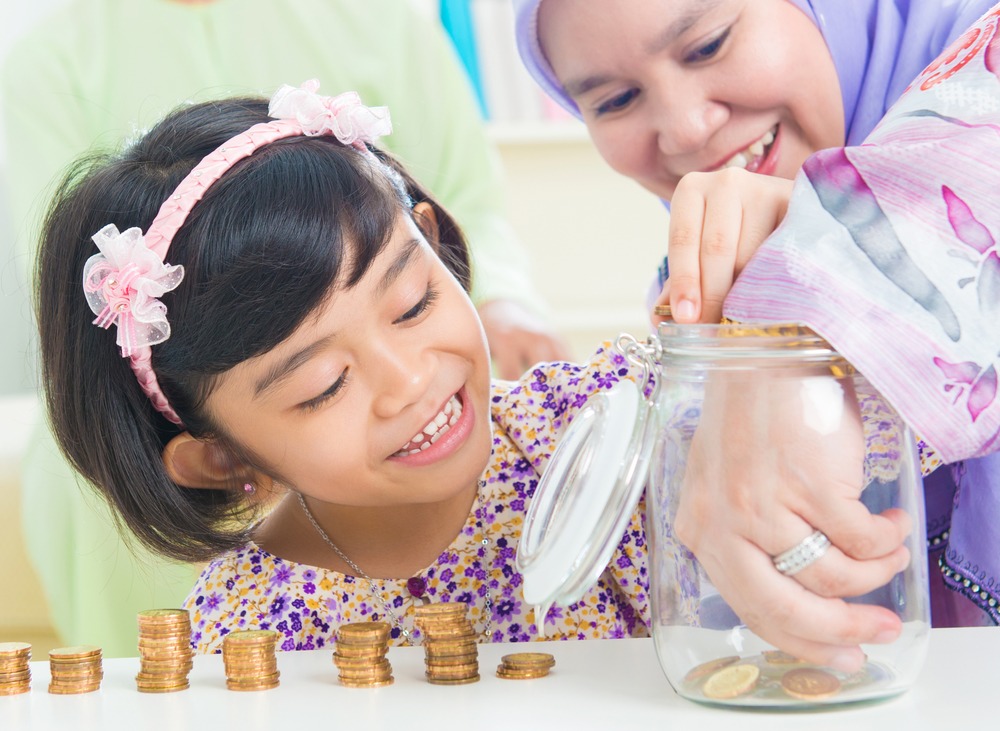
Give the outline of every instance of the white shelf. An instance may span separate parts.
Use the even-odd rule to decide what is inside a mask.
[[[494,143],[500,145],[525,145],[563,143],[573,144],[585,142],[589,143],[589,137],[584,123],[574,121],[544,122],[490,122],[486,124],[487,134]]]

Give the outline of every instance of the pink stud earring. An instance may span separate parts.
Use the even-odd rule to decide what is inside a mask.
[[[243,487],[244,492],[248,494],[253,494],[256,490],[255,486],[251,483],[245,483]]]

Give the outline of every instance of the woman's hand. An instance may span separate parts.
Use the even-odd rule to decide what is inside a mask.
[[[865,442],[857,401],[848,385],[831,377],[781,379],[743,372],[714,374],[706,389],[702,415],[692,441],[675,523],[676,536],[693,552],[724,599],[748,627],[766,641],[802,659],[848,671],[858,670],[865,659],[858,644],[892,642],[902,628],[897,616],[884,607],[844,602],[840,597],[858,596],[884,585],[910,562],[903,540],[910,530],[908,515],[898,509],[872,515],[859,499],[863,485]],[[817,529],[827,534],[832,544],[825,555],[793,576],[780,574],[771,558],[794,546]]]
[[[529,368],[537,363],[571,359],[570,349],[564,340],[550,329],[541,319],[513,300],[492,300],[480,305],[477,309],[486,334],[497,376],[503,379],[517,379]]]
[[[670,276],[655,304],[670,304],[674,320],[683,323],[715,323],[721,320],[723,303],[735,279],[759,246],[783,220],[794,181],[750,172],[737,168],[728,168],[710,173],[690,173],[681,179],[672,198],[668,248]]]

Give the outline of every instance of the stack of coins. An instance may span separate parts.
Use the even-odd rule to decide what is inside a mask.
[[[334,662],[339,670],[339,680],[341,684],[351,687],[378,687],[393,684],[392,668],[386,657],[388,649],[390,626],[384,622],[358,622],[341,625],[338,629],[336,647],[333,657]]]
[[[136,677],[137,688],[140,692],[161,693],[183,690],[189,688],[188,675],[193,666],[193,654],[190,644],[191,626],[188,611],[181,609],[153,609],[138,613],[140,670]]]
[[[476,642],[476,633],[466,614],[468,606],[462,602],[432,603],[416,607],[416,623],[422,633],[425,652],[426,675],[428,682],[435,684],[456,685],[479,681],[478,650]]]
[[[546,676],[555,664],[554,658],[551,654],[534,652],[522,652],[503,656],[496,672],[497,677],[504,679],[534,679]]]
[[[21,694],[30,691],[30,681],[31,677],[29,664],[31,656],[31,647],[30,643],[14,642],[0,643],[0,696]]]
[[[103,677],[102,652],[99,647],[87,645],[54,649],[49,652],[51,681],[49,687],[49,692],[55,694],[81,694],[99,690]]]
[[[278,687],[280,673],[277,668],[276,647],[279,633],[269,630],[246,630],[232,632],[223,638],[223,657],[228,689],[238,691],[251,691],[272,689]]]

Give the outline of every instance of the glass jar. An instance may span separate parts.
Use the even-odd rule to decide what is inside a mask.
[[[569,427],[529,505],[518,555],[525,599],[536,606],[536,617],[544,617],[550,605],[573,603],[594,582],[606,566],[645,487],[653,639],[664,675],[679,695],[703,703],[758,707],[811,707],[869,700],[896,695],[913,685],[926,653],[930,623],[922,485],[915,440],[906,425],[861,374],[820,337],[805,327],[743,324],[690,325],[666,323],[645,344],[623,335],[616,347],[645,371],[646,394],[631,380],[595,396]],[[830,489],[830,481],[848,485],[872,514],[897,507],[911,516],[912,530],[905,543],[910,553],[910,564],[883,587],[847,601],[883,606],[900,618],[904,632],[893,643],[862,646],[868,660],[859,672],[849,674],[801,662],[755,636],[728,605],[697,560],[676,538],[673,529],[682,487],[692,491],[723,477],[717,469],[724,451],[738,448],[762,468],[760,485],[747,475],[757,509],[765,513],[777,479],[793,479],[812,490]]]

